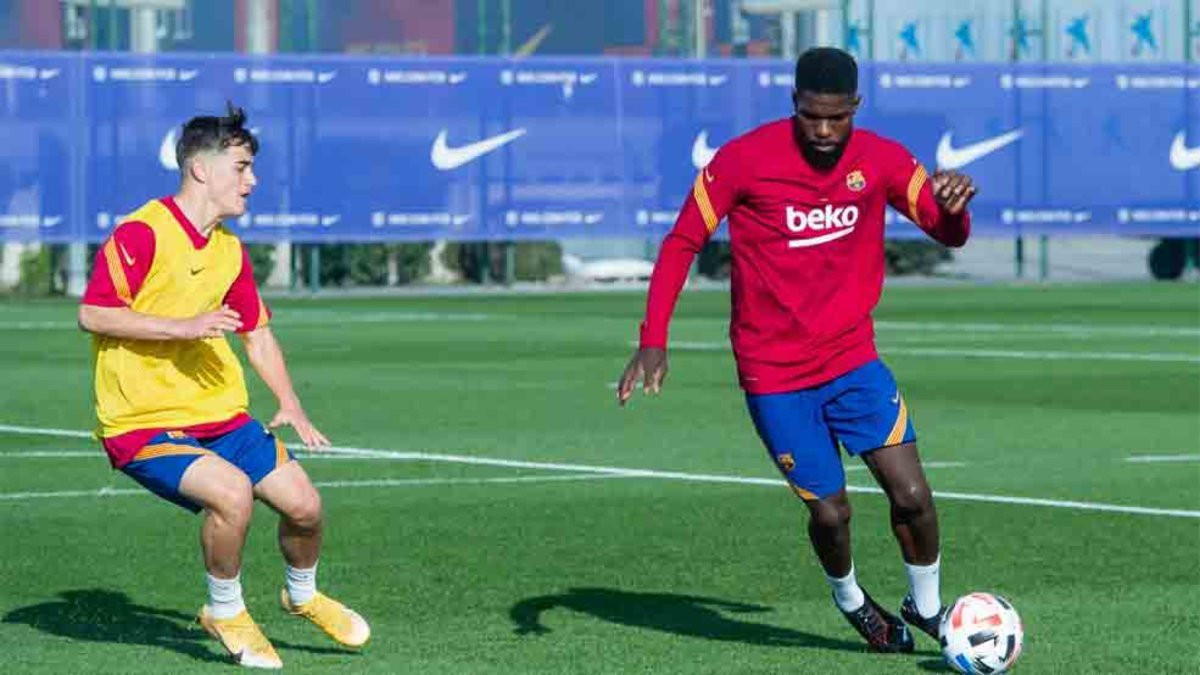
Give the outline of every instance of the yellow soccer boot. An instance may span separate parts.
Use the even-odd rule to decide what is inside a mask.
[[[365,644],[370,636],[370,627],[361,615],[318,591],[309,601],[299,605],[293,604],[286,588],[281,590],[281,603],[284,609],[293,615],[306,618],[343,646],[357,648]]]
[[[205,631],[218,640],[237,664],[247,667],[274,669],[282,668],[282,661],[269,641],[245,609],[231,619],[217,619],[211,616],[210,608],[206,605],[201,608],[198,617],[198,621]]]

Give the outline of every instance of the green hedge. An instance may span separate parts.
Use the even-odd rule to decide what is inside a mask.
[[[394,256],[396,263],[396,283],[401,285],[419,281],[429,274],[431,242],[391,244],[321,244],[319,278],[321,287],[388,286],[388,256]],[[468,282],[480,282],[484,265],[488,267],[490,281],[504,281],[506,262],[505,246],[501,243],[451,242],[442,253],[442,264]],[[64,293],[65,283],[62,267],[62,246],[47,245],[34,252],[23,253],[21,261],[21,279],[14,291],[27,294]],[[952,258],[949,250],[932,241],[887,241],[884,247],[889,274],[932,274],[936,265]],[[515,241],[515,281],[543,281],[562,274],[561,245],[554,241]],[[699,257],[700,273],[716,279],[728,279],[730,259],[729,242],[716,240],[705,246]],[[247,249],[255,271],[255,279],[261,286],[270,275],[275,263],[275,244],[248,244]],[[293,255],[298,284],[308,283],[311,245],[296,245]],[[88,266],[92,264],[96,248],[93,244],[88,251]]]
[[[432,245],[428,243],[407,243],[403,244],[331,244],[319,245],[319,280],[322,287],[329,286],[341,287],[356,286],[383,286],[388,284],[388,262],[390,256],[395,256],[397,264],[397,284],[406,284],[418,280],[428,273],[429,266],[428,255]],[[300,283],[307,283],[311,261],[311,245],[299,245],[294,248],[294,259]]]
[[[43,245],[35,251],[26,251],[22,252],[19,264],[20,270],[20,278],[14,290],[18,293],[28,295],[41,295],[62,293],[62,289],[55,283],[57,256],[53,246]]]
[[[446,267],[458,273],[465,281],[481,282],[482,272],[486,263],[489,277],[492,281],[503,280],[505,275],[506,259],[505,245],[499,243],[473,242],[455,242],[448,244],[442,255],[442,260]],[[515,281],[542,281],[562,274],[562,247],[557,241],[524,241],[511,244],[515,249],[514,271]]]
[[[938,264],[952,260],[952,255],[949,249],[933,241],[927,240],[887,240],[885,244],[885,257],[888,273],[896,275],[933,275]]]
[[[396,283],[401,285],[421,281],[430,271],[429,255],[433,244],[429,242],[393,244],[319,244],[319,282],[322,287],[388,286],[388,256],[396,257]],[[505,246],[499,243],[450,242],[442,252],[442,263],[466,281],[480,282],[485,263],[492,281],[504,280],[506,261]],[[555,241],[531,241],[513,243],[515,254],[515,277],[517,281],[541,281],[562,274],[561,246]],[[275,244],[249,244],[248,249],[257,280],[261,285],[270,274],[275,264]],[[299,285],[308,284],[312,245],[295,245],[293,259]]]

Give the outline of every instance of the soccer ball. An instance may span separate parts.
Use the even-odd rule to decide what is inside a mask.
[[[997,675],[1010,669],[1021,654],[1023,639],[1023,629],[1021,621],[1013,606],[1001,596],[982,592],[975,592],[958,598],[943,616],[940,627],[941,643],[944,659],[957,672],[972,675]]]

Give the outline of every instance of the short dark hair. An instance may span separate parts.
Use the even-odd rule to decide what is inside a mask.
[[[234,106],[231,102],[227,102],[227,113],[224,117],[210,116],[198,116],[191,119],[183,126],[181,134],[176,144],[176,158],[178,166],[182,169],[186,166],[186,161],[203,151],[220,151],[233,146],[246,146],[252,155],[257,154],[259,146],[257,138],[244,126],[247,118],[243,109]]]
[[[831,47],[816,47],[807,50],[797,58],[795,73],[795,88],[797,92],[802,92],[856,95],[858,87],[858,68],[853,56],[843,50]]]

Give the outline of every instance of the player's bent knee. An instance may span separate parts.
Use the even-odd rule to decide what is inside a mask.
[[[180,481],[180,493],[225,520],[239,523],[248,522],[253,509],[253,487],[244,473],[221,459],[213,457],[202,457],[191,465],[185,472]]]
[[[852,510],[848,501],[844,500],[821,500],[809,503],[811,520],[814,526],[826,529],[838,529],[848,526],[852,515]]]
[[[235,481],[220,492],[208,507],[212,511],[224,519],[232,523],[244,526],[249,523],[252,515],[254,499],[252,490],[248,480]]]
[[[308,530],[315,530],[320,528],[323,518],[323,507],[320,495],[310,483],[305,482],[294,486],[294,493],[287,499],[275,505],[277,510],[291,525]]]
[[[292,523],[304,529],[313,530],[317,529],[321,526],[323,518],[323,509],[319,494],[313,489],[308,497],[299,501],[287,511],[286,516]]]
[[[933,511],[933,504],[932,495],[928,485],[921,483],[913,483],[894,490],[892,497],[893,508],[901,513],[911,517],[918,517]]]

